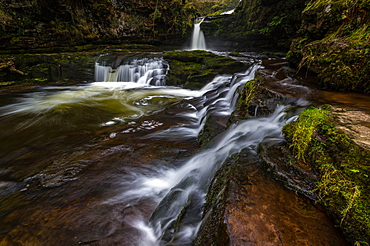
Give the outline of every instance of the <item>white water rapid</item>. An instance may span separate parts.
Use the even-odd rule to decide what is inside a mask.
[[[197,154],[181,166],[174,168],[159,168],[150,175],[146,172],[142,175],[135,173],[128,174],[136,177],[122,182],[122,187],[131,187],[130,189],[106,202],[112,204],[126,202],[131,206],[144,198],[155,201],[158,205],[149,221],[141,216],[137,216],[129,223],[141,232],[140,242],[136,245],[154,246],[161,245],[190,245],[196,236],[202,222],[201,215],[207,189],[213,176],[223,162],[230,156],[246,148],[255,151],[259,143],[266,141],[278,141],[282,140],[281,129],[286,123],[297,116],[288,119],[286,112],[288,106],[278,106],[275,112],[267,117],[244,120],[230,126],[210,148],[205,149]],[[148,139],[177,137],[176,139],[196,137],[202,130],[207,117],[211,114],[222,116],[230,115],[235,108],[239,88],[248,81],[254,78],[254,74],[259,65],[254,65],[245,73],[234,76],[218,76],[201,90],[203,96],[197,102],[188,105],[189,112],[183,114],[192,119],[188,125],[179,125],[163,131],[158,131],[147,136]],[[187,210],[192,210],[191,215],[185,215]],[[183,218],[179,220],[179,214],[183,214]]]
[[[207,190],[211,180],[217,170],[227,157],[239,152],[244,148],[248,148],[255,151],[259,143],[266,141],[280,140],[281,136],[281,129],[285,125],[287,120],[284,106],[280,106],[270,117],[246,120],[233,125],[226,131],[213,147],[202,151],[178,168],[172,169],[164,169],[152,176],[142,175],[137,176],[134,182],[127,183],[123,182],[122,186],[129,185],[135,187],[118,198],[115,202],[129,200],[134,201],[143,197],[154,199],[159,203],[156,210],[148,223],[143,219],[132,221],[132,225],[141,231],[142,235],[142,245],[164,245],[170,242],[171,245],[190,245],[197,234],[201,221],[202,208]],[[174,232],[174,223],[177,223],[178,217],[184,209],[190,209],[194,212],[189,218],[183,219],[177,226],[178,231]]]
[[[202,30],[201,29],[201,23],[203,22],[204,18],[205,17],[200,17],[195,20],[194,27],[191,44],[191,50],[206,50],[206,43],[204,34]]]
[[[211,82],[207,84],[199,91],[202,97],[198,102],[188,106],[188,111],[182,113],[184,117],[191,119],[191,123],[187,125],[178,125],[161,132],[155,132],[147,137],[167,138],[173,136],[178,139],[196,137],[200,134],[203,129],[210,112],[215,115],[224,116],[229,116],[235,109],[239,94],[238,89],[248,81],[253,80],[255,72],[260,66],[258,65],[254,65],[248,69],[245,73],[241,73],[234,76],[228,75],[220,75],[215,77]]]

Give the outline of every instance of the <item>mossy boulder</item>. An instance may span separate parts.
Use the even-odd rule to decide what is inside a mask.
[[[249,67],[250,64],[241,62],[229,57],[224,56],[220,56],[208,51],[194,50],[196,51],[168,51],[164,52],[164,59],[169,62],[170,70],[167,83],[169,85],[183,86],[184,88],[195,89],[199,89],[212,80],[216,75],[227,74],[231,74],[245,70]]]
[[[276,106],[286,99],[280,94],[271,90],[261,86],[264,82],[264,77],[259,70],[257,71],[254,79],[250,81],[246,82],[240,93],[237,106],[231,117],[231,121],[257,116],[268,116],[276,110]]]
[[[370,181],[370,151],[359,146],[347,135],[338,129],[338,124],[334,119],[332,111],[329,107],[317,108],[312,107],[303,111],[297,121],[288,124],[284,127],[283,131],[293,152],[294,158],[291,155],[291,163],[297,163],[302,162],[310,165],[318,171],[320,180],[315,190],[319,196],[319,202],[325,206],[334,217],[338,226],[340,226],[353,244],[360,245],[361,242],[367,245],[370,243],[370,190],[368,185]]]
[[[301,28],[299,31],[300,37],[296,39],[292,42],[290,50],[287,55],[288,60],[300,68],[304,67],[314,72],[318,75],[320,84],[326,89],[353,91],[370,93],[370,75],[369,71],[370,63],[370,36],[369,17],[370,5],[368,0],[352,1],[348,2],[343,0],[337,1],[318,0],[308,3],[303,13],[303,19]]]
[[[203,215],[205,215],[203,219],[204,221],[195,240],[194,245],[230,245],[230,240],[227,225],[225,222],[227,200],[230,195],[230,190],[232,185],[230,181],[234,175],[243,176],[244,179],[247,178],[246,169],[240,168],[238,164],[233,164],[239,159],[239,154],[235,154],[227,159],[216,173],[212,181],[212,183],[207,194],[206,201],[204,208]]]

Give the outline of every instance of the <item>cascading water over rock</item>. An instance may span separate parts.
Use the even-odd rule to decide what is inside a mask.
[[[167,63],[161,58],[153,58],[133,59],[126,61],[119,57],[110,57],[100,56],[95,65],[95,81],[102,82],[133,82],[141,84],[153,85],[160,86],[165,85],[165,77],[169,68]]]
[[[206,43],[203,31],[202,31],[200,26],[204,19],[204,17],[200,17],[196,19],[194,23],[194,29],[192,39],[191,49],[194,50],[206,50]]]
[[[148,246],[171,245],[192,245],[203,222],[202,216],[207,190],[217,170],[228,157],[246,149],[255,156],[258,144],[282,141],[281,128],[296,117],[291,107],[300,103],[289,101],[288,106],[279,106],[270,116],[228,121],[236,107],[240,88],[253,77],[260,64],[253,65],[244,73],[217,76],[200,90],[193,90],[163,86],[164,76],[169,68],[165,61],[156,54],[143,59],[135,53],[135,57],[102,56],[97,60],[95,70],[96,82],[90,84],[41,87],[15,94],[11,98],[6,95],[0,98],[0,127],[5,130],[0,132],[0,223],[2,230],[0,245],[56,245],[99,245]],[[214,119],[221,120],[220,124],[228,129],[214,137],[206,148],[199,150],[198,136],[206,131]]]
[[[210,147],[200,152],[180,167],[162,170],[152,176],[144,175],[137,176],[135,181],[123,185],[133,185],[134,188],[109,202],[134,201],[143,195],[159,202],[148,224],[140,219],[131,221],[133,227],[137,228],[142,233],[144,245],[165,245],[169,243],[173,245],[189,245],[196,236],[201,222],[201,213],[209,183],[217,170],[227,157],[240,151],[245,148],[256,150],[258,144],[268,138],[281,139],[281,129],[288,119],[285,112],[286,107],[280,106],[272,116],[264,118],[259,118],[243,121],[233,125]],[[225,75],[217,77],[199,91],[203,94],[198,104],[192,105],[193,112],[186,115],[194,119],[190,125],[182,125],[148,135],[147,139],[176,137],[178,139],[183,138],[196,137],[202,129],[210,113],[221,116],[230,115],[235,108],[237,94],[237,89],[245,83],[253,78],[255,72],[259,65],[254,65],[244,73],[241,73],[234,77]]]

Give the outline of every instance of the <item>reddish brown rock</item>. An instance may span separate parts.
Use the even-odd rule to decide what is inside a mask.
[[[348,245],[347,242],[324,211],[305,197],[298,196],[292,191],[287,189],[280,183],[272,178],[264,169],[257,157],[245,151],[228,162],[220,169],[213,183],[206,207],[207,215],[203,226],[196,241],[196,245],[261,245],[265,246],[272,245],[325,245],[329,246]]]

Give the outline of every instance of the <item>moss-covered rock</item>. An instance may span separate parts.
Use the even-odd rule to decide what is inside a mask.
[[[256,153],[252,150],[244,149],[238,154],[232,156],[226,160],[215,175],[207,195],[203,221],[194,245],[271,245],[299,245],[304,244],[315,245],[349,245],[323,212],[306,199],[286,189],[280,183],[275,181],[266,171]]]
[[[266,116],[273,113],[279,103],[284,100],[283,96],[273,91],[261,86],[264,82],[264,78],[261,73],[257,71],[254,79],[250,81],[246,82],[243,88],[240,93],[240,95],[236,109],[232,114],[231,121],[237,119],[241,119],[256,116]]]
[[[304,67],[318,74],[322,86],[327,89],[354,91],[370,93],[370,73],[368,72],[370,65],[370,50],[369,46],[370,40],[369,16],[370,6],[369,1],[365,0],[355,1],[341,1],[316,0],[309,3],[303,13],[302,27],[299,31],[300,37],[293,41],[290,51],[287,56],[288,60],[295,64],[300,68]]]
[[[157,1],[157,0],[140,1],[132,0],[126,1],[92,0],[83,1],[61,0],[51,1],[32,0],[28,1],[4,1],[0,6],[0,47],[4,49],[35,48],[42,47],[65,46],[88,44],[133,42],[140,43],[166,43],[179,44],[192,28],[194,16],[198,13],[194,5],[186,1],[176,0]]]
[[[240,72],[247,69],[250,64],[243,63],[229,57],[219,56],[211,52],[198,50],[193,51],[168,51],[164,52],[164,59],[169,62],[170,70],[167,83],[169,85],[183,86],[184,88],[195,89],[199,89],[212,80],[217,74],[232,74],[236,72]]]
[[[201,25],[206,37],[208,47],[214,47],[220,49],[226,49],[271,50],[282,49],[287,51],[292,40],[295,36],[295,34],[299,27],[297,25],[300,21],[301,13],[305,6],[305,0],[273,1],[251,0],[240,1],[233,14],[229,15],[209,16],[205,20]]]
[[[368,185],[370,181],[370,152],[357,145],[345,134],[336,128],[337,124],[334,120],[331,109],[327,107],[321,109],[317,108],[310,108],[302,112],[298,120],[285,126],[283,130],[297,161],[302,161],[310,164],[320,173],[320,180],[317,184],[316,190],[320,197],[319,202],[328,208],[330,212],[335,218],[337,223],[344,231],[352,242],[357,245],[370,243],[370,199],[369,201],[370,190]]]
[[[9,54],[0,56],[4,61],[13,61],[15,68],[23,73],[16,73],[12,71],[4,69],[0,69],[0,81],[6,85],[12,84],[31,83],[63,82],[90,82],[94,80],[94,65],[98,54],[93,52],[91,53],[77,53],[45,54]]]
[[[225,222],[225,209],[227,201],[226,201],[229,195],[230,184],[230,180],[233,174],[236,170],[230,166],[237,159],[237,155],[234,155],[226,160],[225,162],[216,173],[208,192],[207,195],[203,213],[205,216],[204,221],[195,240],[194,245],[230,245],[230,238],[229,238],[227,226]]]

